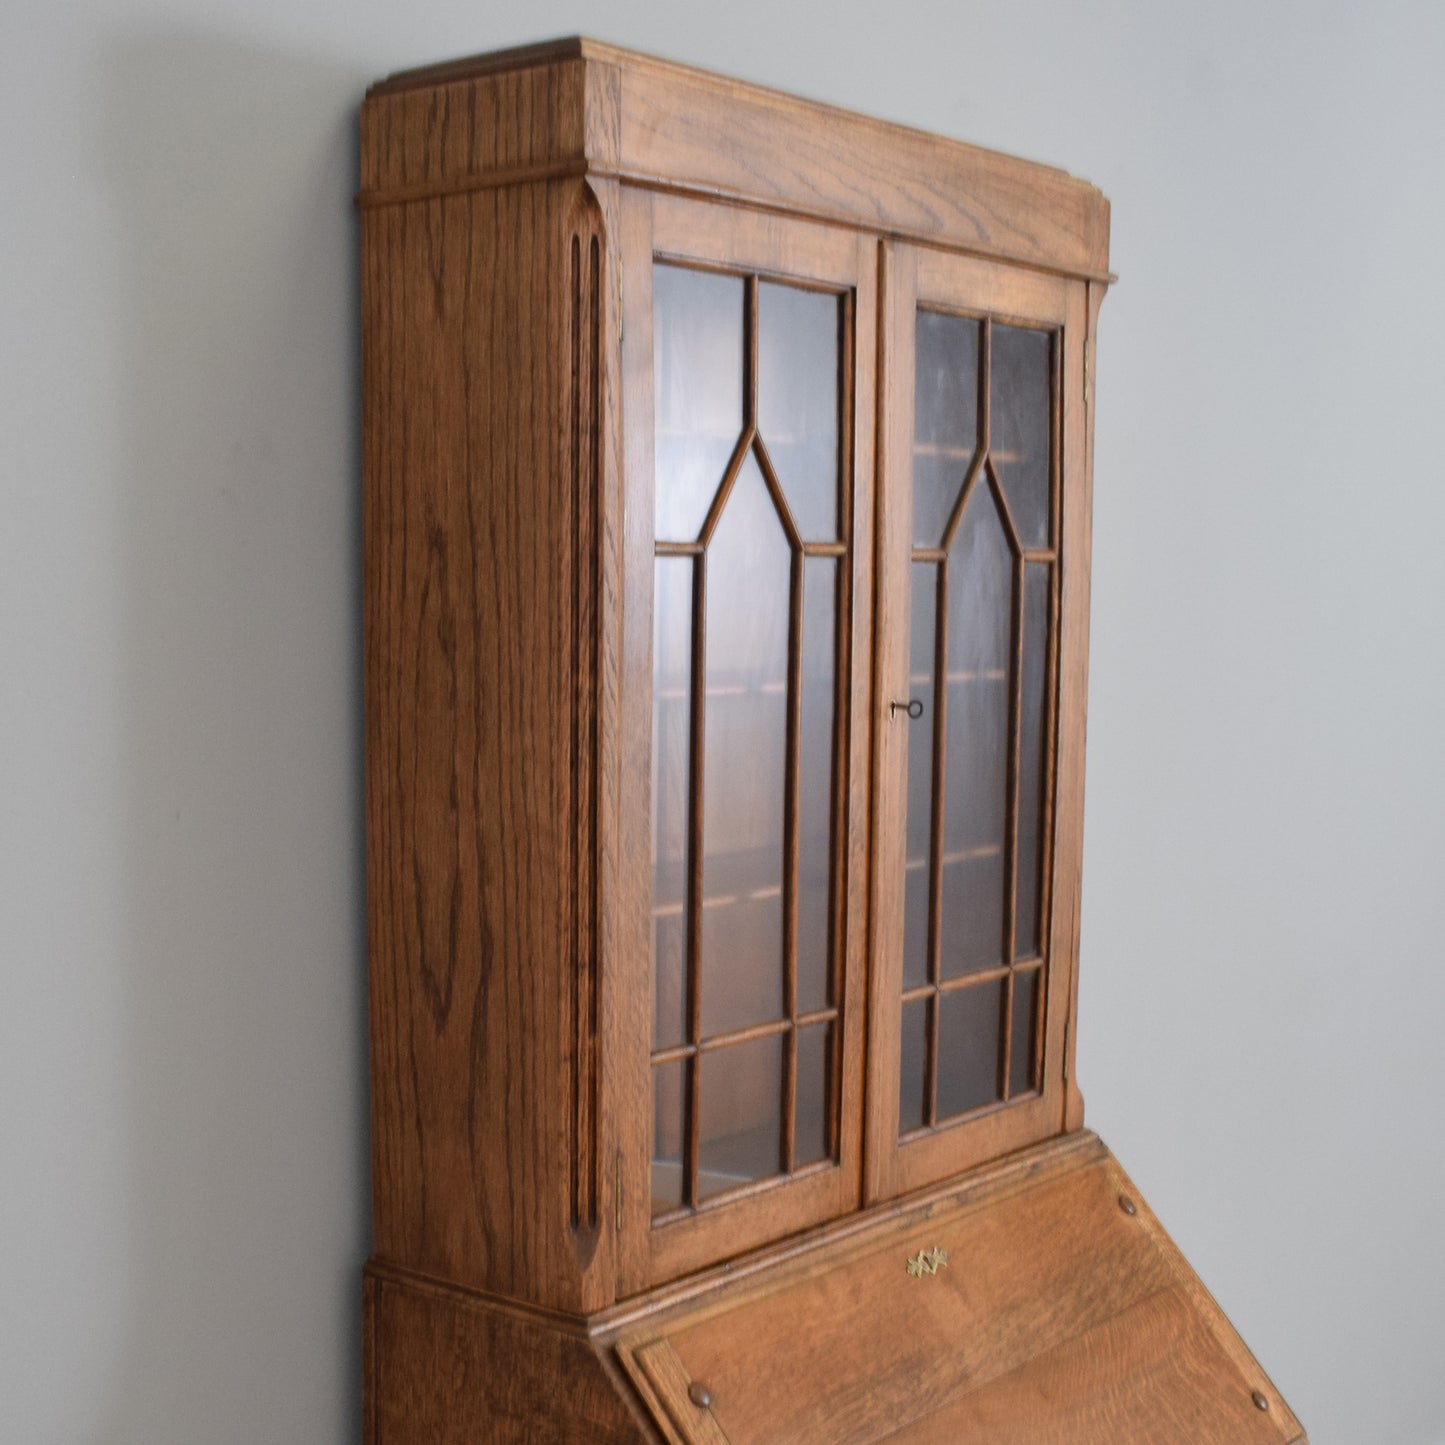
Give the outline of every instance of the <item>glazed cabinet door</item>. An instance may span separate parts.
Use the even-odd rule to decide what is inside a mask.
[[[632,1101],[621,1160],[624,1288],[639,1289],[849,1210],[860,1200],[867,742],[877,246],[841,230],[630,189],[622,194],[623,467],[625,496],[623,652],[625,838],[621,968],[630,1005],[622,1061]]]
[[[1063,583],[1072,566],[1086,572],[1087,536],[1071,536],[1071,502],[1083,485],[1082,408],[1065,405],[1071,390],[1081,396],[1085,301],[1083,283],[941,252],[890,244],[884,253],[884,326],[875,774],[877,835],[868,1126],[870,1198],[900,1194],[1063,1130],[1066,1046],[1077,880],[1076,849],[1059,847],[1062,797],[1075,812],[1076,778],[1061,779],[1061,738],[1082,721],[1082,694],[1064,719],[1059,681],[1072,669],[1064,648]]]

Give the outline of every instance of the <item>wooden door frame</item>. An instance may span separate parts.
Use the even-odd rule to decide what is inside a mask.
[[[616,962],[617,1026],[611,1040],[618,1149],[619,1293],[634,1293],[850,1211],[861,1201],[868,837],[869,731],[872,645],[877,239],[848,229],[623,185],[620,200],[623,530],[621,649],[620,826],[634,836],[621,840]],[[649,857],[654,473],[652,310],[652,268],[655,258],[809,283],[852,294],[852,496],[844,614],[850,628],[842,720],[841,818],[833,834],[842,847],[836,914],[840,985],[837,1163],[757,1183],[655,1228],[651,1219],[650,1163],[652,1150],[651,1011],[653,992]]]
[[[1085,283],[975,257],[898,242],[885,244],[881,272],[880,418],[878,495],[874,747],[872,766],[875,852],[871,886],[868,1079],[865,1112],[865,1200],[872,1202],[904,1194],[1078,1125],[1067,1117],[1072,997],[1076,957],[1087,625],[1089,505],[1083,376],[1087,304]],[[908,697],[915,321],[919,306],[1060,329],[1062,350],[1055,371],[1055,463],[1060,472],[1053,653],[1051,744],[1052,808],[1046,829],[1044,999],[1041,1093],[975,1112],[899,1139],[899,1122],[905,809],[909,729],[903,714],[890,715],[889,700]]]

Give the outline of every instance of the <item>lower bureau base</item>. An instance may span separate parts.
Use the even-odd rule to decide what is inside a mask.
[[[366,1311],[367,1445],[542,1445],[546,1442],[724,1442],[728,1445],[955,1445],[975,1441],[992,1445],[1094,1445],[1165,1441],[1204,1445],[1292,1445],[1306,1438],[1295,1418],[1107,1150],[1092,1134],[1082,1134],[1027,1152],[926,1196],[905,1201],[585,1320],[561,1321],[437,1286],[375,1264],[368,1269]]]

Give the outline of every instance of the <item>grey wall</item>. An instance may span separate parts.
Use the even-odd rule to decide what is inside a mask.
[[[354,115],[365,82],[390,68],[578,29],[1067,166],[1113,198],[1116,288],[1102,318],[1081,1061],[1089,1111],[1322,1445],[1445,1442],[1444,1054],[1440,1039],[1445,701],[1438,548],[1445,512],[1439,431],[1445,380],[1445,9],[1435,3],[1109,3],[678,4],[297,4],[295,0],[10,0],[0,21],[0,384],[4,479],[0,543],[0,1438],[22,1445],[245,1445],[356,1439],[358,1271],[367,1249],[358,655]]]

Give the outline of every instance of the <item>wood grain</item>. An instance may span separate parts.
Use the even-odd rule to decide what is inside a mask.
[[[1108,206],[1097,191],[1060,171],[715,76],[705,76],[623,56],[616,61],[621,72],[621,172],[707,194],[765,204],[827,220],[842,221],[1079,275],[1107,273]]]
[[[369,1276],[367,1328],[375,1333],[377,1366],[368,1376],[370,1399],[366,1422],[367,1445],[528,1445],[640,1445],[663,1438],[648,1421],[614,1365],[585,1334],[467,1299],[464,1295],[394,1275]]]
[[[572,821],[568,836],[574,850],[565,872],[577,881],[573,902],[571,956],[575,975],[566,993],[572,1009],[572,1112],[568,1156],[572,1179],[572,1228],[590,1243],[597,1233],[600,1112],[598,1038],[600,981],[598,963],[597,875],[601,841],[597,825],[596,791],[599,778],[600,526],[602,487],[600,474],[601,334],[601,240],[593,229],[578,229],[571,237],[571,373],[567,399],[573,522],[571,666],[579,701],[572,711],[573,727],[569,787]]]
[[[599,1221],[596,945],[597,569],[598,270],[595,211],[581,182],[457,196],[368,214],[363,228],[365,380],[365,635],[375,1230],[377,1255],[465,1283],[579,1309],[604,1298],[610,1266],[593,1258]],[[552,284],[577,251],[579,286]]]
[[[728,1438],[718,1425],[709,1407],[700,1405],[690,1397],[691,1380],[668,1339],[659,1339],[624,1357],[630,1375],[662,1409],[659,1418],[672,1426],[678,1439],[697,1445],[729,1445]]]
[[[1094,187],[1049,167],[590,40],[574,39],[400,74],[373,88],[367,105],[373,127],[362,177],[363,204],[385,204],[414,197],[419,186],[452,191],[579,169],[602,176],[908,237],[1067,274],[1107,279],[1109,204]]]
[[[979,1205],[1029,1183],[1061,1175],[1105,1156],[1107,1152],[1095,1135],[1085,1129],[1067,1137],[1057,1138],[907,1196],[865,1207],[706,1268],[623,1299],[590,1319],[594,1329],[620,1337],[645,1321],[676,1314],[688,1305],[729,1300],[776,1287],[772,1282],[802,1268],[830,1268],[879,1237],[901,1235],[940,1210]]]
[[[1191,1445],[1281,1445],[1301,1438],[1276,1415],[1256,1408],[1248,1385],[1180,1291],[1165,1289],[1114,1317],[1049,1350],[925,1418],[880,1438],[892,1445],[954,1445],[971,1440],[996,1445],[1115,1445],[1122,1441],[1187,1441]]]
[[[786,1440],[801,1445],[869,1445],[873,1442],[1011,1441],[1087,1445],[1154,1439],[1216,1445],[1257,1445],[1301,1439],[1297,1423],[1271,1388],[1264,1412],[1252,1400],[1261,1378],[1253,1361],[1230,1350],[1216,1305],[1201,1305],[1189,1270],[1170,1241],[1141,1213],[1120,1209],[1119,1194],[1131,1187],[1109,1157],[934,1214],[899,1234],[874,1231],[871,1240],[774,1270],[772,1278],[728,1301],[714,1298],[624,1336],[617,1347],[631,1373],[642,1375],[685,1439],[714,1438],[687,1433],[687,1393],[695,1384],[707,1390],[710,1419],[734,1445]],[[913,1279],[904,1268],[910,1256],[941,1248],[948,1259],[935,1275]]]
[[[586,147],[586,67],[582,59],[559,59],[553,63],[499,71],[434,87],[379,90],[371,95],[362,111],[361,195],[364,202],[374,201],[383,191],[392,202],[464,188],[467,176],[530,172],[582,162]]]
[[[731,1441],[828,1441],[846,1445],[876,1440],[903,1420],[925,1415],[956,1393],[1010,1369],[1073,1334],[1107,1320],[1170,1282],[1159,1254],[1118,1210],[1108,1181],[1096,1167],[1017,1193],[973,1214],[939,1215],[859,1259],[810,1275],[749,1304],[693,1322],[684,1317],[664,1332],[693,1380],[704,1382],[714,1398],[713,1411]],[[946,1249],[948,1262],[935,1278],[912,1279],[904,1265],[918,1250]],[[814,1383],[806,1392],[789,1386],[804,1378]]]

